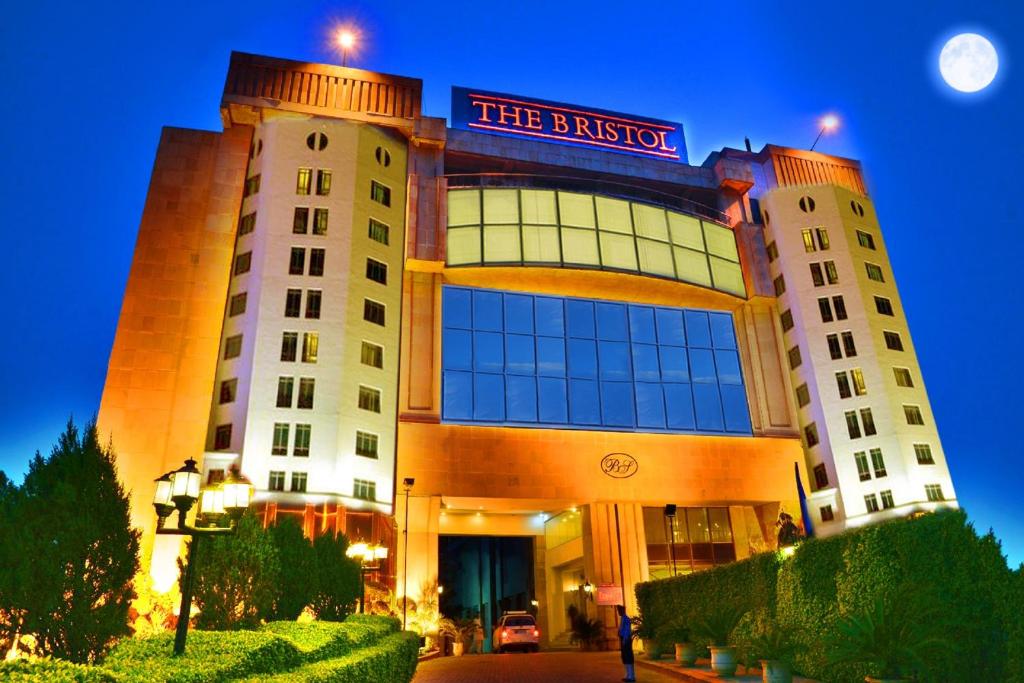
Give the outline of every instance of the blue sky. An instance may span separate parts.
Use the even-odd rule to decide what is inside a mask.
[[[8,389],[0,395],[0,467],[18,479],[35,450],[49,451],[69,413],[82,420],[96,412],[155,149],[163,125],[219,130],[219,98],[231,49],[299,59],[333,61],[326,28],[334,21],[354,21],[364,29],[362,48],[350,64],[424,79],[424,112],[447,117],[451,84],[509,92],[684,122],[691,163],[724,146],[741,147],[746,134],[757,148],[768,142],[805,148],[813,141],[819,116],[834,110],[844,121],[840,131],[818,143],[821,151],[863,159],[961,504],[982,531],[993,526],[1013,564],[1024,561],[1024,529],[1019,502],[1022,462],[1017,379],[1024,371],[1019,345],[1024,323],[1013,307],[1024,243],[1017,159],[1024,150],[1017,127],[1024,102],[1021,80],[1024,8],[1007,2],[899,2],[828,3],[636,3],[523,1],[515,3],[278,2],[221,3],[184,1],[173,3],[14,3],[0,26],[0,62],[5,104],[0,115],[0,237],[6,262],[0,277],[8,312],[0,364]],[[937,55],[944,39],[965,29],[987,34],[1000,52],[1000,71],[993,86],[978,96],[957,96],[937,78]]]

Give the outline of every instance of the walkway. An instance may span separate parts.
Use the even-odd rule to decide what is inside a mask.
[[[537,654],[470,655],[440,658],[421,663],[412,683],[618,683],[624,675],[617,652],[584,653],[580,652],[542,652]],[[679,683],[681,678],[637,666],[637,683]]]

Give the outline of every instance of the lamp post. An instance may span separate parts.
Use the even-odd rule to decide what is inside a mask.
[[[415,483],[415,479],[411,477],[405,477],[403,481],[405,496],[405,509],[403,535],[403,542],[404,546],[403,555],[403,601],[402,618],[403,630],[407,630],[407,609],[408,599],[407,594],[408,540],[409,498],[411,489]]]
[[[236,533],[238,521],[249,506],[254,488],[249,480],[232,468],[224,481],[201,489],[201,475],[194,459],[188,458],[183,467],[157,478],[153,504],[158,517],[156,533],[164,535],[183,535],[191,537],[184,573],[181,582],[181,601],[174,645],[174,656],[184,655],[192,597],[198,542],[201,536],[228,535]],[[188,513],[199,502],[193,526],[186,522]],[[178,513],[177,526],[167,527],[167,520],[176,509]]]
[[[343,29],[337,33],[336,41],[342,52],[342,65],[343,67],[347,66],[347,61],[348,53],[354,45],[356,40],[355,35],[351,30]]]
[[[837,128],[839,124],[839,120],[837,116],[833,114],[828,114],[822,118],[821,123],[822,127],[809,151],[813,151],[816,145],[820,140],[822,136],[825,132],[831,132]]]
[[[370,571],[378,570],[380,565],[373,565],[374,561],[386,559],[388,554],[388,547],[377,544],[370,544],[360,541],[349,546],[346,551],[347,557],[358,559],[360,563],[360,613],[365,613],[365,574]]]
[[[668,521],[669,525],[669,535],[668,539],[672,568],[672,575],[676,576],[677,572],[675,546],[674,529],[674,520],[676,516],[677,508],[676,504],[666,504],[664,510],[664,515]]]

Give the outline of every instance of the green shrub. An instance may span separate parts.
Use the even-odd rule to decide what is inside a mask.
[[[22,659],[0,664],[0,680],[10,683],[118,683],[123,680],[115,674],[100,667],[77,664],[55,659],[45,658],[31,661]]]
[[[419,639],[414,633],[405,632],[389,634],[376,645],[358,650],[346,656],[313,663],[270,677],[258,677],[250,679],[249,683],[268,681],[275,683],[299,682],[322,683],[408,683],[414,675],[417,663]]]
[[[270,618],[277,620],[295,620],[312,601],[317,589],[318,582],[316,556],[311,541],[304,536],[302,527],[295,516],[282,516],[268,529],[272,542],[276,549],[279,566],[279,577],[275,587],[273,605]]]
[[[1024,616],[1020,606],[1024,604],[1024,564],[1015,571],[1008,587],[1008,595],[1004,605],[1004,611],[1007,634],[1007,656],[1006,679],[1007,683],[1024,683]]]
[[[262,630],[289,640],[297,648],[304,662],[313,662],[342,656],[356,650],[377,644],[386,636],[398,631],[399,621],[390,617],[352,615],[344,622],[312,622],[308,623],[286,622],[272,622],[265,625]]]

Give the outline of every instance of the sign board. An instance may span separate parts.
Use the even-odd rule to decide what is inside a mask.
[[[628,478],[634,475],[638,470],[638,463],[636,459],[629,454],[623,453],[610,453],[603,457],[600,463],[601,471],[608,476],[615,478]]]
[[[543,100],[461,87],[452,87],[452,128],[589,148],[669,161],[687,163],[687,157],[682,124]]]
[[[604,606],[624,605],[622,586],[613,584],[598,584],[597,589],[596,604]]]

